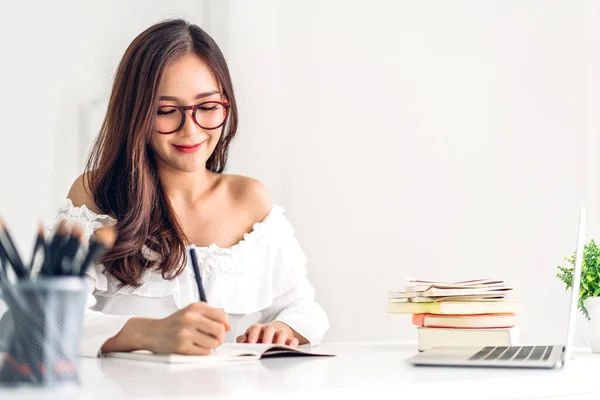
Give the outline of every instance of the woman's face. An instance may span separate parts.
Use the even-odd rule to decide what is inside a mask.
[[[156,156],[158,167],[169,167],[179,171],[192,172],[206,167],[206,163],[218,143],[222,130],[222,126],[216,129],[204,129],[214,127],[224,117],[223,107],[216,103],[207,103],[196,110],[196,119],[204,128],[195,123],[192,117],[192,110],[184,110],[185,121],[182,127],[171,134],[162,134],[155,131],[152,135],[151,146]],[[154,128],[163,131],[170,131],[177,128],[181,120],[181,112],[172,106],[191,106],[213,101],[226,102],[221,93],[220,87],[208,66],[197,56],[189,54],[174,61],[165,68],[159,88],[159,110],[154,112]]]

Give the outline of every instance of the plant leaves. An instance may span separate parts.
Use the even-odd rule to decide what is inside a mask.
[[[581,285],[580,289],[578,307],[587,319],[590,319],[589,314],[582,301],[588,297],[600,297],[600,248],[592,238],[584,247],[582,262],[582,270]],[[575,258],[575,253],[564,259],[569,265],[568,267],[558,266],[557,278],[561,280],[565,285],[567,290],[572,288],[572,282]]]

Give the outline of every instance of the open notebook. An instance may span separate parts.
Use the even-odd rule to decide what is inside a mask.
[[[103,355],[106,357],[175,364],[186,364],[201,363],[219,361],[232,361],[255,360],[270,357],[320,356],[333,356],[333,354],[327,354],[320,352],[317,348],[305,347],[299,347],[295,348],[283,345],[267,344],[249,344],[225,343],[215,350],[212,354],[205,356],[184,355],[176,354],[154,354],[148,351],[118,352],[108,352]]]

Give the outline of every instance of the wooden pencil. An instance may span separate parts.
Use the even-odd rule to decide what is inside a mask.
[[[73,224],[69,239],[64,241],[64,244],[58,254],[55,263],[55,275],[70,275],[74,274],[74,265],[73,265],[75,257],[82,243],[83,231],[79,226]]]
[[[36,261],[36,257],[39,250],[42,249],[44,259],[47,255],[44,226],[41,222],[38,227],[38,232],[34,246],[30,263],[30,267],[29,270],[31,274],[34,269],[34,265]]]
[[[200,301],[207,302],[206,296],[203,287],[201,274],[200,274],[196,251],[193,245],[189,250],[189,255],[191,260],[195,278],[198,290]]]
[[[54,233],[54,235],[48,247],[48,251],[43,264],[42,269],[42,275],[49,276],[54,275],[55,271],[55,262],[58,254],[63,242],[68,234],[67,222],[63,219],[59,224]]]

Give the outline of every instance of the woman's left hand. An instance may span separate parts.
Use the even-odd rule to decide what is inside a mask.
[[[244,334],[237,337],[236,342],[241,343],[254,343],[277,344],[287,345],[293,347],[298,346],[299,342],[295,335],[295,333],[289,326],[282,322],[279,321],[275,321],[267,324],[255,324],[250,326]]]

